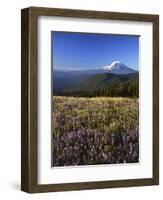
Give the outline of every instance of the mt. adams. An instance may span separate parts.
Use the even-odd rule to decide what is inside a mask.
[[[126,74],[133,73],[137,72],[137,71],[130,68],[122,63],[123,62],[117,61],[113,61],[111,65],[107,65],[103,67],[102,67],[106,72],[116,74]]]

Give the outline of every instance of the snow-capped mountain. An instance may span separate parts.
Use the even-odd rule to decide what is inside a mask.
[[[130,68],[121,62],[119,61],[113,61],[111,65],[107,65],[103,67],[103,69],[110,73],[117,74],[125,74],[134,73],[137,71],[132,69],[133,68]]]

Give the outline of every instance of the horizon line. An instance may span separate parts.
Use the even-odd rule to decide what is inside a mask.
[[[81,69],[83,68],[79,69],[80,68],[76,69],[72,69],[60,68],[53,68],[53,71],[85,71],[96,70],[100,70],[109,71],[109,70],[101,68],[91,68]],[[138,68],[137,70],[132,68],[129,68],[137,72],[138,70],[139,72]]]

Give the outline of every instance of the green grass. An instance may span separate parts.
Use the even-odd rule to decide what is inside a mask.
[[[52,145],[53,149],[53,159],[52,157],[53,166],[62,166],[85,165],[107,164],[124,163],[129,163],[138,162],[139,158],[139,106],[138,99],[124,98],[96,97],[97,98],[75,97],[67,97],[53,96],[53,116],[52,120],[53,134],[53,141]]]
[[[81,97],[67,97],[53,96],[53,122],[54,134],[70,131],[76,130],[84,128],[85,129],[95,129],[101,132],[115,133],[118,132],[127,132],[135,130],[136,132],[138,129],[138,120],[139,116],[138,109],[138,99],[124,98],[99,97],[92,98]]]

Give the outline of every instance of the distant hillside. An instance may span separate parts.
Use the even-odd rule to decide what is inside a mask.
[[[73,71],[59,71],[55,70],[57,71],[53,71],[53,90],[56,91],[61,91],[69,89],[79,84],[81,81],[86,79],[87,78],[97,74],[104,73],[104,70],[89,70]]]
[[[138,97],[139,93],[139,76],[138,72],[134,73],[126,74],[123,75],[107,73],[101,73],[89,76],[78,76],[78,78],[74,79],[73,80],[73,84],[70,84],[70,81],[69,83],[70,87],[65,87],[61,89],[55,90],[54,93],[55,95],[76,96],[90,96],[88,97],[97,96],[123,96]]]
[[[98,74],[85,79],[79,83],[79,84],[69,90],[76,91],[90,91],[99,90],[109,86],[110,85],[116,83],[120,83],[125,82],[131,80],[137,80],[138,78],[138,73],[128,74],[123,75],[119,75],[107,73],[102,73],[104,74]]]

